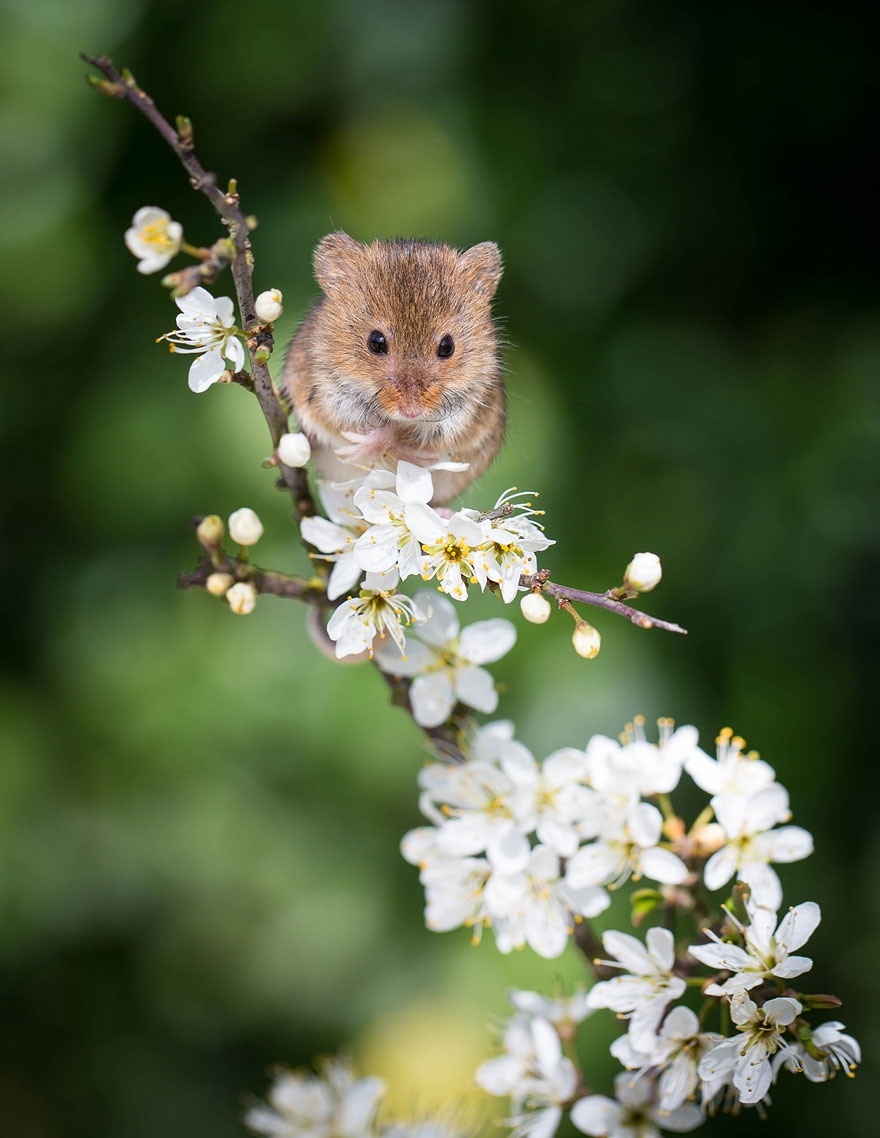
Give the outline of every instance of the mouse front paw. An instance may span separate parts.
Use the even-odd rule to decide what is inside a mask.
[[[354,432],[342,432],[342,436],[347,440],[350,445],[337,447],[335,451],[336,457],[347,464],[358,465],[374,463],[390,450],[394,441],[394,432],[392,427],[378,427],[362,434]]]

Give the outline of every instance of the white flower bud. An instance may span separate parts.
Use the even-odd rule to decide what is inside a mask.
[[[263,527],[257,514],[250,508],[244,507],[231,514],[228,520],[229,534],[233,541],[243,546],[251,546],[259,540],[263,533]]]
[[[702,825],[692,832],[691,837],[694,855],[700,857],[709,857],[727,843],[727,837],[723,828],[720,824],[714,822]]]
[[[232,612],[238,615],[248,615],[254,610],[257,596],[254,586],[248,582],[238,582],[230,587],[225,595]]]
[[[572,636],[572,642],[576,652],[585,659],[592,659],[598,654],[601,644],[601,638],[598,630],[585,621],[579,621]]]
[[[624,576],[624,585],[629,589],[639,593],[651,591],[659,584],[662,576],[661,562],[657,555],[649,552],[642,552],[635,555],[627,567]]]
[[[216,597],[221,597],[225,595],[234,582],[234,578],[231,574],[223,572],[214,572],[208,576],[205,584],[207,592]]]
[[[218,515],[208,515],[202,519],[196,530],[196,535],[200,544],[206,547],[218,547],[222,541],[225,532],[223,520]]]
[[[301,432],[284,434],[279,441],[277,449],[278,458],[286,465],[290,467],[302,467],[307,464],[311,456],[311,450],[308,438]]]
[[[277,289],[272,289],[263,292],[258,295],[255,302],[256,315],[262,323],[269,324],[273,323],[279,319],[283,312],[281,291]]]
[[[549,619],[552,609],[550,604],[544,595],[538,592],[527,592],[521,599],[520,604],[521,612],[527,621],[537,624],[543,624]]]

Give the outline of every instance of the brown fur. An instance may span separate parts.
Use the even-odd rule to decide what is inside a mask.
[[[490,305],[502,271],[498,247],[488,241],[461,253],[451,247],[412,240],[377,241],[365,247],[340,231],[323,239],[314,253],[315,274],[324,294],[304,321],[288,351],[282,381],[302,430],[309,436],[318,467],[324,477],[351,478],[367,462],[382,464],[404,459],[426,465],[446,458],[470,463],[469,469],[459,473],[434,472],[435,504],[442,504],[463,490],[490,465],[504,438],[505,397],[497,334]],[[389,348],[386,354],[373,354],[367,343],[372,331],[382,332]],[[455,346],[451,357],[439,358],[436,352],[443,336],[452,336]],[[361,437],[356,442],[345,438],[345,431]],[[333,456],[342,447],[344,462]]]

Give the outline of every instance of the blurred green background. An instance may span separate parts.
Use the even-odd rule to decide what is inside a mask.
[[[489,502],[510,483],[540,488],[555,549],[544,557],[557,579],[595,589],[613,584],[636,549],[660,553],[666,579],[644,607],[690,628],[687,639],[646,633],[598,613],[604,648],[592,664],[571,653],[567,620],[520,628],[519,648],[494,670],[507,689],[501,707],[539,757],[601,731],[614,734],[637,712],[697,723],[706,744],[728,722],[775,766],[818,850],[810,861],[781,870],[787,903],[817,899],[825,917],[812,949],[816,988],[843,996],[842,1018],[868,1052],[861,1076],[818,1088],[789,1076],[773,1092],[772,1134],[870,1133],[877,1110],[879,836],[872,709],[877,699],[879,332],[875,181],[868,175],[877,122],[876,6],[864,4],[542,3],[173,3],[168,0],[4,0],[0,5],[0,240],[6,336],[0,410],[6,476],[0,789],[0,1130],[20,1138],[233,1138],[245,1092],[263,1092],[268,1065],[350,1045],[363,1069],[387,1076],[400,1111],[461,1100],[475,1065],[492,1052],[487,1020],[503,1012],[508,984],[546,987],[581,974],[575,954],[552,963],[424,930],[417,873],[398,856],[399,835],[418,822],[414,779],[425,754],[420,738],[368,668],[343,668],[316,656],[304,634],[300,607],[266,598],[243,620],[203,594],[177,593],[174,578],[196,561],[189,517],[252,505],[267,525],[258,560],[286,571],[304,567],[284,500],[260,465],[269,445],[256,405],[240,388],[189,393],[185,365],[153,342],[175,315],[156,278],[140,278],[121,237],[138,206],[165,206],[197,245],[217,238],[217,223],[156,134],[131,108],[90,93],[76,52],[107,53],[131,68],[167,115],[191,115],[201,160],[222,177],[238,176],[246,210],[258,215],[256,286],[284,290],[283,344],[316,295],[309,258],[319,237],[339,226],[360,238],[415,234],[460,245],[496,239],[507,263],[496,306],[504,323],[512,416],[505,453],[470,500]],[[586,1063],[595,1083],[611,1087],[606,1025]],[[707,1133],[745,1133],[751,1116],[711,1123]],[[498,611],[488,600],[468,607],[469,619]]]

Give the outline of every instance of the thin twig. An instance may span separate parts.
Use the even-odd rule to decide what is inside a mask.
[[[638,627],[645,629],[654,628],[687,636],[687,630],[677,624],[658,619],[624,604],[615,598],[610,590],[604,594],[580,590],[550,581],[550,572],[545,569],[533,575],[525,575],[520,578],[520,584],[527,588],[538,588],[543,594],[602,608],[625,618]]]
[[[241,211],[235,182],[224,192],[218,187],[216,176],[205,169],[195,155],[192,127],[188,120],[180,117],[176,130],[161,114],[148,94],[140,88],[130,73],[119,74],[107,56],[92,57],[82,54],[81,58],[101,72],[107,81],[96,80],[93,85],[108,96],[128,101],[139,110],[158,131],[175,153],[189,176],[192,187],[204,193],[228,229],[234,252],[229,261],[232,273],[251,365],[254,389],[270,431],[273,447],[288,430],[288,416],[275,391],[267,364],[256,354],[257,335],[262,349],[271,346],[271,337],[257,318],[252,280],[254,263],[250,233],[257,223]],[[315,513],[304,470],[279,464],[282,479],[292,497],[297,520]]]
[[[238,581],[250,582],[258,593],[300,600],[310,604],[321,606],[327,603],[323,582],[263,570],[247,562],[215,555],[213,564],[207,557],[202,559],[194,571],[178,575],[178,586],[183,589],[205,588],[208,577],[217,572],[227,572]]]
[[[603,946],[601,940],[594,931],[588,920],[584,918],[575,923],[573,937],[575,945],[582,954],[595,977],[598,981],[610,979],[618,974],[618,970],[605,964],[600,963]]]

